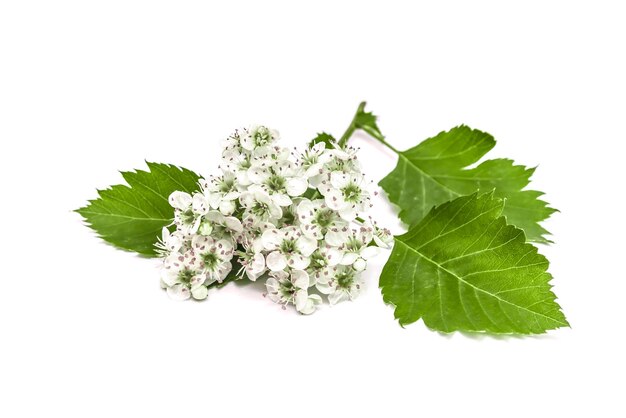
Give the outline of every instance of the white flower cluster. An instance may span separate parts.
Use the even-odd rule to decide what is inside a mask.
[[[366,268],[367,260],[377,253],[378,247],[388,248],[392,240],[390,232],[363,218],[370,206],[370,183],[364,181],[354,148],[321,142],[310,146],[303,153],[291,152],[278,144],[278,133],[263,126],[254,126],[230,136],[225,142],[222,155],[221,174],[201,181],[201,190],[193,195],[178,191],[171,194],[169,201],[175,210],[174,233],[164,227],[162,239],[157,245],[163,257],[161,283],[173,299],[204,299],[211,284],[224,281],[233,269],[233,264],[238,266],[232,274],[254,281],[266,277],[267,296],[275,302],[285,305],[292,304],[303,314],[311,314],[323,300],[320,295],[326,295],[331,304],[356,297],[362,286],[360,272]]]

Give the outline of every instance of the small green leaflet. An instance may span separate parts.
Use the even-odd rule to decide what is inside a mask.
[[[317,136],[308,143],[309,148],[311,148],[315,145],[319,143],[324,143],[326,147],[326,148],[330,149],[334,148],[337,141],[336,140],[333,136],[324,132],[322,132],[317,134]]]
[[[393,250],[380,278],[380,284],[385,302],[395,305],[395,316],[403,326],[421,318],[429,328],[445,332],[460,331],[484,331],[494,333],[535,334],[569,325],[555,300],[550,284],[551,276],[547,271],[549,261],[537,252],[537,248],[525,241],[524,231],[506,223],[503,200],[493,197],[492,193],[461,197],[433,208],[420,223],[414,226],[405,234],[397,237]]]
[[[166,164],[146,162],[151,171],[121,172],[128,185],[115,185],[108,189],[98,191],[100,198],[91,200],[87,206],[77,210],[85,219],[89,226],[95,230],[103,240],[125,250],[133,251],[149,257],[157,256],[154,246],[161,234],[162,228],[172,222],[174,212],[168,201],[169,194],[177,190],[191,193],[198,190],[199,175],[189,170]]]

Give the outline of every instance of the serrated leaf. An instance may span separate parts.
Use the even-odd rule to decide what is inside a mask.
[[[507,159],[486,160],[473,169],[466,168],[480,160],[497,143],[490,134],[461,125],[428,139],[411,149],[398,153],[399,157],[397,165],[393,171],[380,181],[380,185],[387,193],[391,201],[400,207],[400,218],[409,225],[419,222],[433,207],[449,200],[478,191],[483,192],[495,190],[495,197],[506,198],[504,213],[510,223],[524,230],[529,241],[540,242],[550,242],[544,235],[549,234],[539,223],[556,211],[539,198],[543,193],[531,190],[522,190],[527,186],[534,171]]]
[[[394,248],[380,278],[380,284],[385,302],[395,305],[395,316],[403,326],[421,318],[429,328],[445,332],[460,331],[484,331],[495,333],[535,334],[568,325],[551,289],[550,281],[552,277],[547,271],[549,263],[532,244],[527,243],[522,230],[508,224],[502,215],[503,201],[488,194],[461,197],[432,209],[424,219],[403,235],[396,237]]]
[[[152,257],[157,256],[154,245],[161,234],[162,228],[172,222],[174,212],[168,201],[169,194],[177,190],[191,193],[198,190],[199,175],[189,170],[166,164],[146,162],[150,171],[121,172],[128,185],[115,185],[108,189],[98,191],[100,197],[95,200],[91,200],[87,206],[77,210],[84,218],[88,225],[97,232],[102,239],[120,248]]]

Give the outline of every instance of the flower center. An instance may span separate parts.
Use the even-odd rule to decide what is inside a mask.
[[[305,155],[303,157],[303,161],[302,165],[307,168],[317,163],[318,161],[318,155],[316,154],[310,153],[308,150]]]
[[[227,193],[234,190],[235,189],[234,180],[232,179],[223,179],[223,177],[219,183],[219,184],[218,188],[220,192]]]
[[[251,209],[252,213],[258,216],[264,216],[268,214],[269,212],[269,207],[266,203],[260,202],[257,201]]]
[[[250,168],[251,166],[250,158],[251,157],[247,156],[241,160],[238,165],[241,170],[246,170]]]
[[[284,280],[286,281],[281,282],[279,291],[284,299],[291,299],[295,293],[296,289],[292,282],[288,280]]]
[[[328,209],[320,209],[315,215],[315,223],[321,227],[326,228],[330,226],[334,219],[334,213],[332,210]]]
[[[281,176],[276,174],[273,174],[268,178],[266,183],[270,190],[274,192],[281,192],[285,190],[286,181],[285,178]]]
[[[309,268],[310,268],[315,271],[318,271],[322,269],[327,266],[328,263],[325,257],[321,254],[319,250],[316,250],[310,257],[311,262]]]
[[[361,196],[361,188],[357,185],[353,183],[351,183],[341,190],[343,194],[344,199],[348,202],[354,203],[359,201]]]
[[[180,215],[181,222],[186,225],[190,225],[194,223],[195,219],[195,215],[191,209],[186,209],[188,210],[183,211]]]
[[[178,281],[188,286],[195,275],[195,272],[192,270],[187,268],[183,268],[178,274]]]
[[[202,261],[206,268],[210,270],[214,270],[220,263],[220,258],[213,252],[208,252],[201,254],[200,257]]]
[[[337,286],[342,289],[346,289],[346,290],[351,288],[354,282],[354,276],[352,272],[346,271],[347,272],[342,272],[337,275],[336,278],[337,282]]]
[[[256,146],[259,147],[263,146],[270,142],[272,138],[269,129],[265,127],[259,127],[253,135],[254,141]]]
[[[294,225],[296,220],[296,216],[291,210],[287,209],[288,210],[283,210],[283,215],[282,219],[283,225],[290,225],[288,226]]]
[[[350,237],[347,243],[346,244],[347,249],[351,252],[357,252],[361,249],[363,245],[362,241],[359,240],[355,237]]]
[[[282,252],[285,253],[291,253],[295,251],[296,251],[296,241],[292,239],[287,239],[283,240],[280,247]]]

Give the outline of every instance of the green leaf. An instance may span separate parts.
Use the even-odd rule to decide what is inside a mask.
[[[327,133],[323,132],[317,134],[317,136],[308,143],[308,147],[311,148],[318,143],[323,143],[325,144],[327,149],[333,149],[337,143],[336,139],[331,135]]]
[[[370,135],[376,138],[384,138],[377,124],[377,117],[373,113],[364,111],[365,103],[364,101],[359,108],[354,119],[354,124],[355,128],[362,129]]]
[[[82,215],[89,226],[96,231],[103,240],[120,248],[151,257],[157,256],[154,245],[161,234],[162,228],[172,222],[174,212],[168,201],[169,194],[177,190],[191,193],[198,190],[199,176],[190,170],[166,164],[146,162],[151,171],[121,172],[128,185],[115,185],[108,189],[98,191],[100,198],[89,201],[88,205],[76,211]]]
[[[524,230],[529,241],[540,242],[551,242],[544,237],[548,232],[539,223],[556,211],[539,198],[543,193],[531,190],[522,190],[527,186],[534,171],[507,159],[486,160],[474,168],[466,168],[480,160],[497,143],[490,134],[461,125],[428,139],[411,149],[398,153],[399,157],[397,165],[393,171],[380,181],[380,185],[387,193],[391,201],[400,207],[399,217],[406,223],[412,225],[421,220],[435,206],[460,196],[471,194],[477,191],[483,192],[495,190],[495,197],[507,198],[503,213],[510,223]]]
[[[547,271],[549,263],[532,244],[527,243],[522,230],[508,224],[502,215],[503,201],[488,194],[461,197],[432,209],[424,219],[403,235],[396,237],[394,248],[380,278],[380,284],[385,302],[395,305],[395,316],[403,326],[421,318],[429,328],[445,332],[460,331],[484,331],[494,333],[534,334],[569,325],[555,300],[549,283],[552,277]]]

